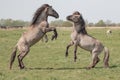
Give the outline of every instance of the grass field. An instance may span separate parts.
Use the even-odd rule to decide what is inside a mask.
[[[86,70],[85,67],[87,67],[89,64],[91,60],[91,56],[90,53],[84,50],[79,48],[77,54],[78,58],[76,63],[74,62],[73,57],[73,47],[70,48],[69,53],[69,57],[67,58],[65,58],[65,49],[70,40],[70,35],[71,31],[69,30],[65,30],[59,29],[58,32],[59,35],[57,40],[53,41],[49,40],[49,42],[47,43],[39,41],[39,42],[32,47],[31,46],[31,50],[27,56],[25,57],[24,62],[27,68],[23,70],[19,70],[17,59],[15,61],[13,65],[13,69],[11,70],[8,68],[10,56],[13,48],[17,42],[17,41],[21,35],[21,33],[25,31],[25,30],[20,29],[18,30],[0,30],[0,80],[119,80],[120,78],[120,29],[113,29],[112,32],[113,32],[112,35],[106,36],[106,28],[102,28],[100,29],[89,29],[87,30],[89,34],[97,38],[98,39],[105,45],[110,49],[110,68],[107,69],[103,68],[103,52],[100,56],[101,61],[97,64],[96,68],[90,70]],[[47,35],[51,36],[51,32]]]

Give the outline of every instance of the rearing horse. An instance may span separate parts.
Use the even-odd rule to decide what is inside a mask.
[[[89,69],[94,68],[95,66],[100,60],[98,57],[99,54],[104,50],[105,55],[104,56],[104,67],[109,67],[108,61],[109,59],[109,52],[108,48],[104,47],[102,43],[98,40],[96,38],[92,37],[91,36],[87,34],[87,32],[85,28],[85,23],[83,18],[81,14],[77,11],[75,12],[71,15],[67,16],[67,20],[68,20],[74,23],[72,35],[71,33],[71,37],[72,41],[67,45],[66,50],[66,58],[68,55],[68,51],[69,47],[73,45],[75,46],[74,51],[74,60],[76,63],[77,56],[76,54],[77,50],[77,46],[79,46],[81,48],[91,52],[92,56],[92,59],[91,64],[86,68]]]
[[[48,20],[47,22],[48,16],[56,17],[54,18],[59,18],[59,16],[57,12],[52,8],[53,7],[47,4],[43,4],[40,8],[39,7],[35,13],[30,25],[30,29],[26,32],[24,32],[16,45],[11,56],[10,63],[10,69],[12,69],[12,65],[15,59],[16,53],[18,48],[19,52],[19,53],[18,57],[17,55],[19,64],[20,69],[23,69],[25,67],[23,61],[22,61],[25,56],[27,55],[30,50],[30,47],[36,43],[45,35],[46,35],[47,32],[53,31],[54,32],[54,36],[53,34],[52,39],[56,39],[58,34],[57,33],[56,28],[52,27],[49,27]]]

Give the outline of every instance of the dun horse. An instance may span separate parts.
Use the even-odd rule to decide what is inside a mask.
[[[19,55],[17,56],[19,64],[20,69],[23,69],[25,67],[23,61],[22,61],[25,56],[27,55],[30,50],[30,47],[40,40],[44,35],[46,35],[47,32],[53,31],[54,32],[54,36],[53,34],[52,39],[56,39],[58,34],[57,33],[56,28],[52,27],[49,27],[48,20],[47,22],[48,16],[51,16],[57,18],[59,17],[58,13],[52,8],[53,7],[47,4],[45,4],[43,5],[39,8],[37,10],[35,13],[33,18],[31,22],[30,28],[27,32],[23,33],[21,37],[15,47],[11,56],[10,63],[10,70],[12,67],[12,65],[15,59],[16,53],[18,48],[19,52]]]
[[[72,35],[71,33],[71,37],[72,41],[67,45],[66,50],[66,58],[68,55],[68,50],[70,46],[74,45],[74,60],[76,63],[77,56],[76,54],[78,45],[79,47],[88,51],[90,51],[90,52],[92,55],[92,60],[91,64],[86,68],[89,69],[94,68],[95,66],[100,60],[98,56],[104,49],[104,55],[105,53],[104,58],[104,67],[109,67],[108,61],[109,59],[109,52],[108,48],[104,47],[102,43],[98,40],[96,38],[92,37],[91,36],[87,34],[87,32],[85,28],[85,24],[84,19],[83,19],[81,14],[77,11],[75,12],[71,15],[67,16],[67,20],[68,20],[74,23]]]

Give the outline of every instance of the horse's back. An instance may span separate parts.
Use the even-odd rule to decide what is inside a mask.
[[[84,50],[92,51],[93,49],[101,46],[102,47],[103,46],[101,42],[93,37],[92,37],[88,35],[84,35],[80,36],[80,42],[79,43],[81,48],[86,49]]]

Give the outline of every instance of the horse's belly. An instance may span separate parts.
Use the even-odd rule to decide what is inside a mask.
[[[80,43],[80,47],[86,50],[90,51],[95,50],[93,49],[99,50],[103,49],[103,46],[101,42],[97,40],[92,38],[87,38],[89,39],[81,39]]]
[[[79,44],[81,44],[79,46],[84,49],[88,51],[92,51],[94,49],[95,43],[93,41],[89,41],[81,40]]]
[[[44,35],[44,33],[40,32],[36,34],[34,34],[32,35],[27,38],[27,41],[29,44],[31,46],[38,42]]]
[[[81,48],[87,50],[88,51],[92,51],[94,47],[91,45],[80,45]]]

